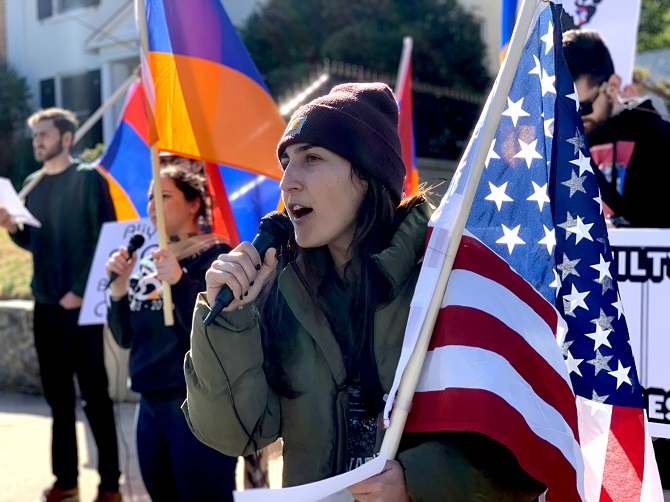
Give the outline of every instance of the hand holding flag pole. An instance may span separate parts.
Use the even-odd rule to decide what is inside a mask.
[[[162,192],[160,182],[160,174],[158,152],[155,142],[150,146],[151,154],[151,163],[153,183],[153,195],[156,211],[156,228],[158,235],[158,243],[160,249],[167,249],[167,236],[165,226],[162,196]],[[145,56],[149,48],[148,40],[145,5],[143,0],[137,0],[137,12],[139,28],[141,40],[141,50]],[[166,281],[162,281],[163,308],[164,320],[165,325],[170,326],[174,325],[173,306],[170,284]]]
[[[393,405],[390,423],[383,440],[380,451],[390,459],[395,457],[409,412],[411,403],[423,365],[433,330],[472,202],[474,198],[487,155],[501,117],[534,15],[536,7],[541,0],[524,0],[510,43],[508,51],[485,107],[481,130],[474,131],[481,137],[480,147],[475,155],[470,179],[467,180],[462,204],[449,231],[449,243],[444,255],[442,267],[420,331],[414,348],[405,368],[393,403],[387,405]]]

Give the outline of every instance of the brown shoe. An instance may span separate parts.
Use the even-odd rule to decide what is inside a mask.
[[[122,497],[119,491],[99,491],[97,497],[94,502],[122,502]]]
[[[40,499],[39,498],[40,502],[79,502],[79,495],[78,486],[70,489],[64,490],[53,485],[52,487],[44,491]]]

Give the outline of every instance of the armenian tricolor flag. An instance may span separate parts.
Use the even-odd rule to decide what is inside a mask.
[[[153,84],[154,105],[153,109],[158,137],[157,148],[215,163],[228,165],[276,179],[281,177],[276,156],[276,146],[285,128],[285,123],[260,75],[219,0],[145,0],[148,46],[146,59]]]
[[[145,95],[142,84],[138,81],[129,88],[127,99],[113,138],[99,162],[98,167],[107,176],[119,221],[147,216],[148,192],[152,177],[149,141],[149,122],[146,115]],[[228,219],[222,228],[215,229],[216,233],[229,240],[234,244],[240,240],[252,240],[256,232],[260,219],[270,211],[276,210],[280,195],[279,185],[277,181],[268,177],[243,170],[215,164],[209,173],[208,188],[212,196],[211,178],[221,179],[222,185],[218,188],[225,191],[225,196],[215,199],[224,205],[223,214],[232,213],[232,221]]]
[[[412,69],[411,56],[413,40],[410,36],[403,39],[403,49],[396,84],[395,94],[398,101],[399,111],[399,121],[398,128],[402,149],[402,156],[406,169],[406,173],[404,185],[405,197],[418,193],[418,172],[416,164],[416,156],[413,123],[412,78]]]
[[[115,195],[117,214],[129,217],[146,216],[147,192],[152,177],[150,145],[155,143],[159,150],[205,160],[209,191],[213,201],[213,231],[235,244],[241,239],[252,240],[260,218],[277,207],[280,196],[278,184],[281,174],[276,157],[276,145],[284,130],[285,124],[265,84],[223,8],[218,0],[200,0],[192,2],[173,0],[146,0],[140,11],[145,14],[148,52],[141,55],[143,64],[142,80],[129,91],[126,106],[113,139],[99,164],[106,171]]]
[[[149,135],[149,127],[145,111],[145,98],[142,86],[139,81],[129,88],[125,105],[112,140],[98,163],[98,167],[105,175],[108,181],[118,220],[129,220],[147,216],[148,191],[151,180],[150,153],[148,141]]]

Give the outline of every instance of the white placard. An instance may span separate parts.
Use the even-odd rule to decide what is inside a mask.
[[[329,478],[320,481],[297,486],[279,489],[262,488],[258,489],[249,489],[233,492],[235,502],[292,502],[296,501],[305,502],[354,502],[351,494],[346,488],[380,473],[386,464],[386,455],[381,453],[378,457],[346,473]]]
[[[646,392],[650,434],[654,437],[670,438],[670,365],[667,360],[670,355],[670,230],[662,229],[610,229],[609,238],[613,250],[619,287],[640,382]]]
[[[131,236],[136,232],[142,233],[146,239],[143,245],[137,252],[139,258],[132,273],[138,272],[140,259],[152,250],[158,247],[158,236],[148,217],[137,220],[104,223],[101,230],[90,271],[88,277],[78,323],[82,325],[104,324],[107,316],[108,278],[105,272],[105,265],[110,256],[122,245],[127,247]]]
[[[34,217],[22,203],[10,180],[0,176],[0,207],[4,207],[9,213],[15,223],[22,223],[37,227],[41,227],[41,223]]]
[[[615,73],[621,77],[623,87],[632,82],[638,28],[640,12],[640,0],[563,0],[562,5],[570,20],[578,29],[588,29],[597,30],[607,45],[614,63]],[[570,24],[563,18],[564,30],[571,28]]]

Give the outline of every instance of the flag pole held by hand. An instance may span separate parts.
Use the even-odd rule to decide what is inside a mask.
[[[159,249],[167,249],[167,235],[165,227],[165,222],[163,210],[162,191],[160,181],[160,172],[157,146],[154,142],[150,147],[151,153],[151,161],[153,184],[153,199],[155,204],[156,214],[156,227],[158,238]],[[163,279],[162,284],[163,307],[164,323],[168,327],[174,325],[173,306],[170,284]],[[145,5],[143,0],[138,0],[137,11],[141,42],[141,51],[146,56],[149,47],[147,29]]]
[[[508,51],[483,112],[482,128],[479,132],[480,144],[473,161],[472,171],[463,196],[463,201],[453,226],[449,229],[450,237],[436,287],[427,309],[425,318],[412,353],[402,375],[391,414],[390,426],[386,430],[380,451],[390,459],[395,457],[410,409],[415,390],[419,379],[433,330],[465,225],[477,188],[489,149],[492,142],[510,90],[532,22],[536,8],[541,0],[524,0],[509,46]]]

